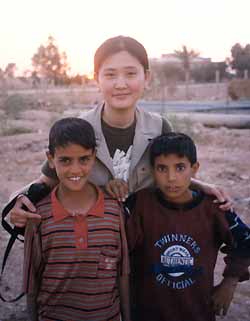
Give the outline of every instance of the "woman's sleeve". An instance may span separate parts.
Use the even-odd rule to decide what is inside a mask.
[[[48,177],[53,179],[57,179],[57,175],[55,169],[51,169],[49,166],[49,164],[47,160],[45,161],[44,162],[41,169],[42,174],[43,174]]]
[[[172,132],[173,130],[172,124],[170,122],[167,118],[162,118],[162,134],[165,134],[169,132]]]

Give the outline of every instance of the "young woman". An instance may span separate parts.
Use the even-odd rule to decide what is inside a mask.
[[[95,78],[103,96],[103,103],[92,110],[81,116],[90,122],[95,130],[97,141],[96,163],[90,177],[90,181],[105,188],[112,196],[124,200],[128,194],[148,186],[153,183],[150,171],[148,151],[149,142],[155,137],[171,130],[171,124],[165,119],[157,115],[146,112],[137,107],[137,103],[149,83],[150,75],[148,57],[145,48],[136,40],[130,37],[118,36],[107,40],[97,49],[94,59],[94,66]],[[24,196],[20,196],[11,212],[11,222],[20,227],[25,226],[27,219],[36,217],[34,205]],[[230,208],[231,203],[224,191],[215,186],[197,181],[192,181],[194,187],[198,187],[208,194],[214,194],[220,202],[226,201],[222,208],[226,209]],[[46,162],[42,169],[42,175],[36,182],[44,182],[52,187],[57,183],[56,175]],[[22,205],[26,205],[28,211],[22,209]]]

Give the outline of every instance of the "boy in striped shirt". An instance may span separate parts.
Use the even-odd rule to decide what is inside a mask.
[[[66,118],[58,121],[52,126],[49,136],[49,146],[47,156],[51,168],[55,168],[59,181],[57,187],[47,196],[37,204],[37,213],[41,215],[41,222],[29,221],[25,233],[24,270],[24,289],[27,294],[28,310],[30,320],[101,321],[120,321],[121,311],[123,320],[130,321],[129,312],[127,279],[129,270],[126,240],[121,212],[119,205],[116,201],[107,196],[96,186],[87,180],[95,161],[95,151],[96,143],[94,131],[91,125],[83,119],[75,118]]]

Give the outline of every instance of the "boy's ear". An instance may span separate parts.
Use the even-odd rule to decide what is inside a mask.
[[[192,165],[192,169],[193,173],[192,172],[192,177],[195,177],[197,172],[198,172],[200,166],[199,162],[197,162]]]
[[[52,155],[51,155],[49,151],[46,151],[46,154],[48,162],[50,168],[53,169],[55,168],[54,164],[54,160]]]

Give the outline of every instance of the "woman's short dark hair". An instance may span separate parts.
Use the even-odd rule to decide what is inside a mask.
[[[48,148],[51,155],[54,156],[55,150],[58,147],[65,147],[70,144],[74,144],[79,145],[87,149],[91,149],[95,150],[96,146],[96,142],[94,130],[91,124],[85,120],[80,118],[71,117],[67,117],[59,120],[54,123],[50,130],[49,137],[49,144]]]
[[[181,157],[186,157],[190,161],[191,165],[195,164],[197,161],[197,153],[195,144],[191,138],[187,135],[182,133],[170,132],[159,136],[154,139],[150,145],[150,163],[153,168],[155,161],[156,157],[163,155],[175,154]]]
[[[111,38],[107,39],[96,51],[94,58],[94,71],[97,75],[102,64],[108,57],[117,53],[121,51],[126,51],[136,58],[140,63],[143,67],[145,72],[149,69],[149,65],[148,56],[146,50],[142,44],[133,38],[129,37],[121,36]]]

